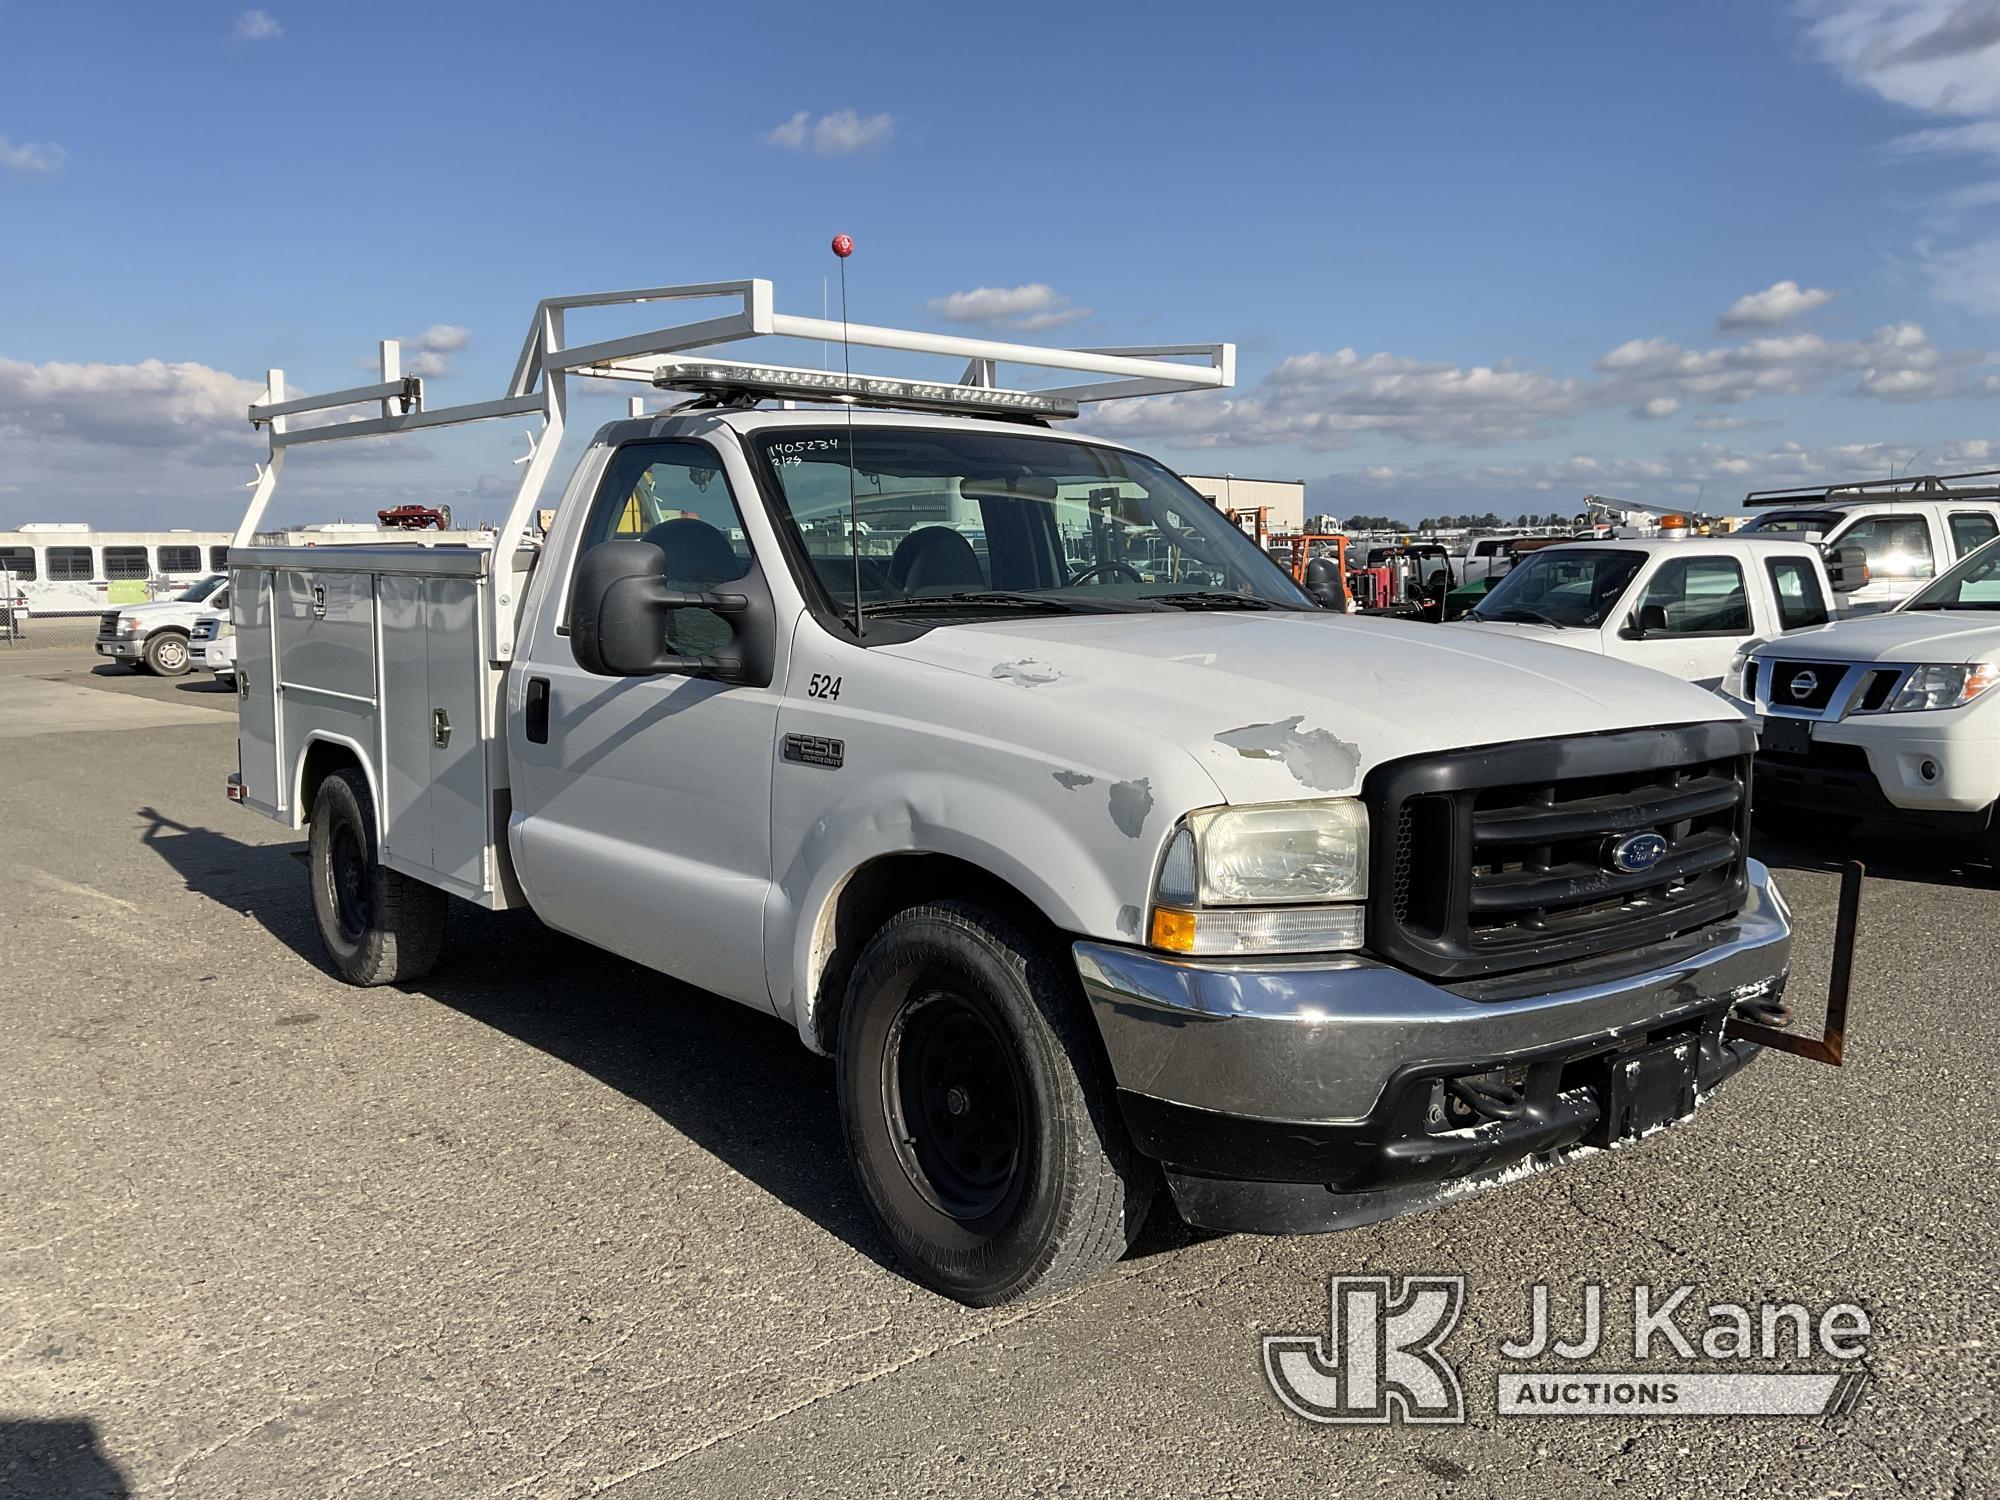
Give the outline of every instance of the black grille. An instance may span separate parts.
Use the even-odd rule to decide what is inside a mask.
[[[1777,661],[1773,666],[1768,701],[1774,706],[1816,711],[1825,709],[1844,676],[1845,668],[1838,663]]]
[[[1395,832],[1376,846],[1369,945],[1387,959],[1436,978],[1459,978],[1518,971],[1655,942],[1734,914],[1744,901],[1753,730],[1746,721],[1511,744],[1395,762],[1372,773],[1364,792],[1376,827]],[[1667,846],[1657,863],[1639,871],[1620,871],[1609,856],[1615,844],[1640,833],[1657,833]]]
[[[100,617],[100,625],[98,633],[98,640],[115,639],[117,632],[117,625],[120,615],[118,611],[104,612]]]

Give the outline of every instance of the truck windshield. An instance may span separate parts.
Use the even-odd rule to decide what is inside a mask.
[[[1904,610],[2000,610],[2000,541],[1987,543],[1930,584],[1903,606]]]
[[[1560,627],[1594,628],[1602,623],[1644,563],[1644,554],[1631,551],[1564,545],[1528,554],[1469,612],[1473,618],[1497,622],[1545,624]]]
[[[853,613],[858,562],[860,607],[867,614],[1004,608],[1045,612],[1147,612],[1174,609],[1310,609],[1313,602],[1250,539],[1185,483],[1154,461],[1124,450],[1046,436],[868,424],[852,429],[855,525],[849,527],[848,429],[785,427],[749,437],[781,500],[780,519],[794,530],[828,598],[844,615]]]
[[[215,575],[200,580],[175,597],[178,602],[199,602],[207,598],[226,582],[226,575]]]
[[[1830,534],[1846,518],[1841,512],[1781,512],[1774,514],[1760,516],[1741,529],[1747,532],[1755,532],[1771,534],[1804,534],[1811,533]]]

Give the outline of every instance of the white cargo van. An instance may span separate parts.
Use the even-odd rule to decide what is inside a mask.
[[[234,798],[309,834],[311,899],[335,969],[357,984],[415,979],[439,957],[449,895],[492,908],[528,906],[555,928],[789,1021],[803,1045],[834,1057],[846,1144],[866,1203],[913,1275],[953,1297],[990,1304],[1083,1279],[1125,1251],[1162,1182],[1192,1223],[1264,1233],[1335,1229],[1442,1203],[1679,1121],[1759,1050],[1748,1028],[1777,1015],[1790,966],[1787,909],[1747,845],[1751,725],[1716,695],[1651,672],[1530,641],[1326,611],[1167,467],[1123,445],[1060,430],[1082,403],[1231,384],[1229,345],[1059,350],[786,316],[758,281],[544,301],[505,397],[433,411],[387,355],[379,384],[291,399],[276,371],[253,415],[273,447],[239,536],[246,543],[298,446],[496,417],[539,415],[545,427],[496,547],[247,547],[231,551],[242,733]],[[577,374],[635,380],[675,393],[680,405],[605,425],[585,449],[546,531],[524,543]],[[839,342],[964,361],[938,382],[739,362],[681,352],[758,336]],[[721,316],[578,347],[563,342],[570,308],[728,298]],[[1002,363],[1072,372],[1072,383],[1023,391],[996,382]],[[295,417],[380,401],[383,416],[294,429]]]

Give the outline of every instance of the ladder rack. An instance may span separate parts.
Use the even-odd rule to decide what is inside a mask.
[[[592,293],[544,299],[538,305],[504,396],[489,400],[428,409],[422,377],[402,374],[398,342],[381,341],[379,382],[315,395],[288,396],[282,370],[269,370],[265,398],[248,409],[251,424],[268,434],[269,460],[261,466],[232,545],[247,547],[270,506],[288,450],[296,446],[519,417],[540,418],[521,480],[496,540],[496,563],[521,541],[540,497],[565,430],[568,376],[655,383],[688,352],[762,336],[851,345],[967,360],[956,385],[998,391],[997,368],[1005,363],[1103,378],[1035,393],[1053,405],[1232,387],[1236,346],[1226,343],[1067,349],[857,324],[777,313],[770,280],[754,279]],[[578,345],[565,342],[565,315],[573,309],[731,298],[737,306],[723,315]],[[518,588],[498,594],[493,646],[495,661],[511,656]],[[368,405],[379,407],[374,417],[351,413],[299,428],[292,419]]]

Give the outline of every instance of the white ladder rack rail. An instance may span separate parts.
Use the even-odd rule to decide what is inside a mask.
[[[995,388],[997,366],[1008,364],[1110,377],[1041,392],[1084,404],[1113,399],[1232,387],[1235,379],[1235,345],[1228,343],[1064,349],[775,313],[771,280],[755,279],[592,293],[543,299],[538,305],[504,397],[432,409],[424,406],[424,379],[402,373],[398,341],[380,341],[378,383],[288,399],[282,370],[268,371],[265,398],[248,409],[252,426],[265,430],[270,447],[231,545],[246,548],[265,517],[290,448],[304,444],[369,437],[497,419],[540,416],[541,421],[513,501],[495,539],[498,553],[518,545],[535,511],[565,429],[569,375],[650,383],[658,370],[684,352],[756,337],[778,337],[867,347],[968,360],[960,384]],[[716,317],[573,346],[565,344],[565,316],[570,309],[725,298],[737,300],[737,309]],[[492,654],[496,663],[511,657],[516,589],[497,593]],[[380,414],[293,427],[293,417],[376,404]]]

